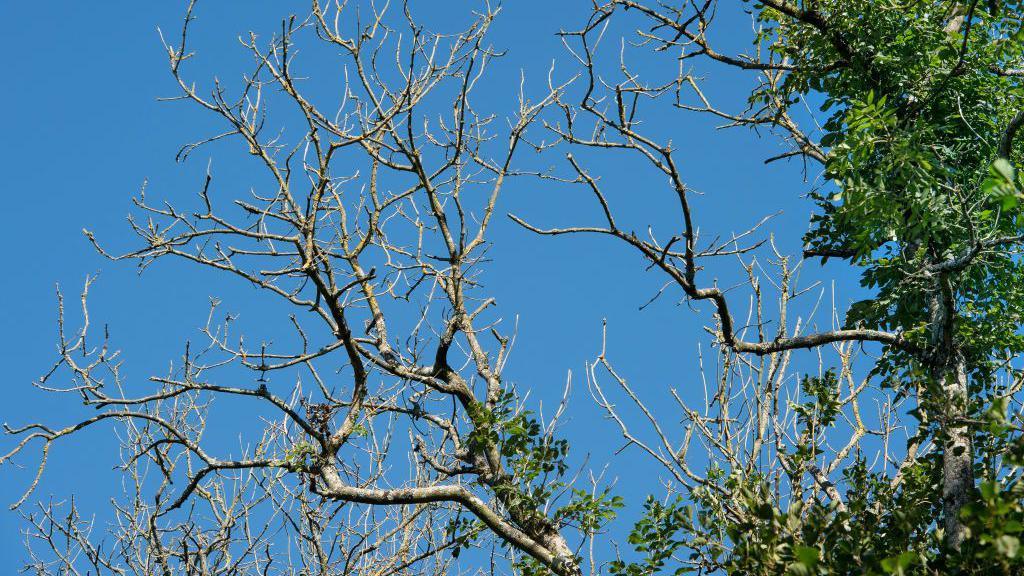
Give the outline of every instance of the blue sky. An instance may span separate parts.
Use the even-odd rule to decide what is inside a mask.
[[[29,386],[54,360],[57,283],[73,305],[86,275],[100,273],[90,301],[94,323],[109,324],[114,341],[123,350],[130,379],[161,373],[205,322],[209,297],[217,297],[266,339],[288,319],[248,286],[177,262],[161,262],[140,276],[131,264],[109,262],[98,256],[81,234],[85,227],[117,249],[133,246],[126,222],[131,197],[146,179],[152,194],[191,201],[210,158],[223,193],[245,192],[251,167],[229,152],[210,147],[183,165],[173,162],[179,146],[216,131],[212,119],[187,105],[156,101],[175,92],[156,28],[177,32],[182,8],[179,2],[3,3],[5,88],[1,92],[5,206],[0,234],[6,250],[0,346],[6,369],[0,419],[13,425],[39,418],[62,425],[83,412],[69,400],[44,394]],[[692,312],[674,293],[641,312],[639,308],[664,283],[632,254],[603,238],[537,238],[501,217],[490,233],[494,245],[486,279],[506,321],[518,320],[517,346],[507,374],[537,402],[557,398],[570,370],[575,374],[571,419],[564,430],[578,456],[588,453],[601,466],[621,443],[612,423],[600,419],[582,383],[582,366],[599,352],[602,319],[608,319],[610,349],[619,369],[652,401],[664,401],[669,387],[695,394],[699,377],[695,366],[698,343],[708,344],[701,327],[710,320],[707,306]],[[716,131],[711,118],[668,113],[652,119],[653,130],[674,140],[688,183],[703,194],[696,202],[705,237],[744,230],[767,214],[782,212],[768,225],[782,249],[796,256],[811,207],[800,163],[763,165],[763,159],[780,151],[776,141],[744,130]],[[553,59],[557,70],[571,70],[554,31],[581,24],[589,0],[507,2],[490,38],[509,53],[492,67],[480,99],[495,112],[512,110],[520,69],[539,93]],[[305,2],[244,1],[200,3],[196,33],[199,53],[191,74],[198,79],[236,78],[246,59],[235,38],[250,29],[272,32],[285,14],[307,10]],[[118,459],[110,429],[91,432],[87,443],[57,445],[36,498],[77,496],[97,509],[120,489],[110,469]],[[581,157],[601,175],[613,202],[629,220],[672,226],[663,180],[614,155]],[[507,187],[498,212],[524,214],[540,225],[576,224],[597,214],[586,195],[532,181],[516,180]],[[621,494],[640,495],[653,485],[654,470],[628,450],[611,467]],[[706,90],[734,109],[742,104],[751,79],[719,67],[708,67]],[[21,523],[15,513],[0,512],[0,572],[22,566]],[[742,50],[748,46],[750,21],[738,12],[721,16],[722,42]],[[13,503],[30,480],[30,469],[0,468],[0,502]],[[471,2],[431,3],[423,17],[440,25],[463,18]],[[727,260],[702,273],[727,285],[739,276],[735,261]],[[840,303],[857,292],[848,275],[840,275]],[[560,153],[537,161],[565,169]],[[804,281],[825,276],[813,265]],[[26,467],[35,465],[30,452],[17,461]]]

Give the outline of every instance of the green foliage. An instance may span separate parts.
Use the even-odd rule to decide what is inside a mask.
[[[579,489],[573,488],[570,502],[556,510],[553,517],[554,521],[563,525],[572,525],[586,533],[594,533],[616,517],[617,510],[624,506],[624,499],[620,496],[613,496],[607,488],[603,491],[595,495]]]
[[[567,478],[569,444],[567,440],[554,437],[553,430],[544,430],[531,411],[517,409],[513,391],[505,391],[496,403],[493,410],[489,410],[482,404],[476,403],[470,413],[475,426],[469,441],[477,449],[497,448],[506,465],[510,478],[492,488],[501,495],[506,506],[528,516],[536,516],[538,522],[545,523],[549,521],[535,511],[542,509],[558,494],[565,492],[568,496],[550,517],[550,521],[560,527],[572,527],[584,533],[596,533],[615,517],[617,512],[624,504],[623,497],[612,495],[608,488],[594,494],[572,487]]]
[[[1018,64],[1024,49],[1020,2],[963,3],[970,16],[961,27],[947,28],[953,3],[888,0],[825,0],[812,5],[827,23],[831,34],[765,7],[759,15],[768,26],[762,38],[797,67],[779,87],[763,86],[752,98],[761,102],[795,102],[811,93],[823,95],[824,131],[820,144],[829,151],[825,170],[830,186],[814,195],[819,210],[805,239],[811,249],[847,255],[862,270],[862,284],[876,295],[851,307],[846,325],[896,331],[926,347],[930,333],[929,298],[935,291],[936,274],[942,273],[956,307],[953,340],[971,375],[967,417],[988,424],[975,427],[979,467],[991,479],[1008,473],[996,463],[1009,445],[1005,400],[991,396],[999,363],[1024,349],[1018,329],[1022,320],[1024,272],[1015,248],[992,243],[993,249],[979,249],[984,243],[1021,234],[1020,179],[1013,161],[996,155],[1008,121],[1024,106],[1024,90],[1018,81],[992,71]],[[808,573],[1008,573],[1019,549],[1012,497],[1001,499],[1000,481],[985,480],[978,499],[963,512],[973,537],[960,556],[941,549],[941,532],[933,522],[942,506],[934,497],[942,473],[938,454],[904,471],[905,479],[898,491],[887,490],[885,480],[856,467],[848,472],[847,512],[820,516],[815,510],[802,512],[818,531],[829,532],[837,522],[848,528],[816,541],[820,554],[802,561]],[[874,370],[891,388],[925,387],[913,414],[922,421],[916,442],[942,433],[935,417],[948,401],[919,359],[888,349]],[[811,426],[829,426],[829,391],[804,381],[804,392],[815,401],[793,406],[808,438],[794,453],[796,464],[806,461],[815,439]],[[761,533],[759,542],[772,542],[786,532],[783,513],[775,511],[775,527]],[[777,557],[781,558],[809,543],[782,539]],[[882,530],[877,534],[857,533],[864,521]],[[944,262],[957,262],[940,272],[926,272]]]
[[[822,377],[805,376],[801,382],[801,390],[807,398],[802,404],[792,404],[792,408],[797,415],[798,421],[801,425],[807,428],[821,428],[830,426],[835,420],[839,413],[840,406],[839,397],[840,384],[834,370],[827,370]]]
[[[665,505],[649,496],[644,506],[644,514],[634,527],[628,538],[628,543],[644,556],[641,561],[628,563],[618,560],[609,564],[609,573],[615,576],[641,576],[649,574],[661,573],[669,560],[686,542],[678,537],[681,530],[693,528],[690,518],[690,508],[684,504],[681,496]],[[666,572],[676,575],[694,571],[686,565]]]
[[[1003,158],[997,158],[990,167],[988,176],[982,183],[981,188],[984,193],[998,202],[1002,211],[1008,211],[1017,207],[1020,195],[1020,184],[1016,170],[1010,162]],[[990,210],[980,216],[985,220],[992,220],[994,211]]]
[[[449,520],[445,527],[444,532],[445,538],[454,542],[451,548],[452,557],[457,558],[460,556],[462,550],[469,548],[477,539],[481,532],[485,529],[485,525],[481,521],[460,516],[455,516]]]
[[[1024,148],[1016,141],[1008,159],[1000,156],[1000,145],[1011,119],[1024,108],[1024,87],[1020,79],[994,71],[1020,67],[1024,51],[1024,5],[1018,0],[990,2],[883,0],[820,0],[785,4],[795,11],[812,11],[806,18],[755,3],[762,27],[757,41],[793,67],[776,82],[764,82],[750,95],[750,106],[784,112],[798,102],[820,101],[821,148],[826,151],[825,184],[811,195],[817,207],[804,241],[810,250],[848,260],[861,271],[861,283],[873,296],[850,306],[844,327],[896,331],[919,349],[936,350],[934,304],[937,293],[954,304],[949,340],[970,376],[962,419],[975,438],[975,473],[981,480],[977,495],[961,514],[970,536],[958,553],[943,546],[942,515],[942,415],[950,401],[935,375],[936,358],[892,348],[883,349],[871,375],[902,395],[922,391],[911,411],[921,425],[910,441],[937,448],[900,471],[901,481],[873,470],[861,456],[843,472],[841,505],[822,495],[772,493],[768,480],[747,469],[711,470],[711,486],[699,486],[683,499],[666,504],[649,500],[629,540],[641,560],[614,562],[611,574],[634,576],[686,570],[679,557],[732,574],[755,575],[1024,574],[1020,540],[1024,525],[1024,490],[1019,481],[1020,436],[997,376],[1009,359],[1024,351],[1024,265],[1016,242],[1003,241],[1024,235],[1024,182],[1015,161]],[[820,444],[839,418],[839,384],[833,372],[801,381],[802,400],[791,403],[800,439],[783,454],[794,486],[809,471]],[[970,15],[961,26],[949,26],[953,7]]]
[[[693,506],[680,497],[665,504],[648,498],[643,516],[634,527],[628,541],[642,558],[631,562],[620,560],[610,563],[609,572],[617,576],[694,573],[696,563],[732,574],[755,576],[840,574],[890,575],[930,560],[934,555],[934,535],[928,531],[938,504],[929,497],[934,493],[934,476],[923,466],[907,471],[908,479],[904,490],[894,491],[885,477],[868,472],[868,465],[860,459],[846,471],[848,488],[845,511],[841,511],[833,504],[795,500],[784,509],[778,508],[776,495],[772,493],[764,479],[736,474],[724,479],[718,490],[701,490],[693,495]],[[732,545],[728,550],[720,544],[726,540]]]
[[[947,259],[969,251],[973,239],[1019,234],[1015,169],[1009,161],[995,158],[995,150],[1007,122],[1024,101],[1024,93],[1016,81],[989,72],[1021,54],[1019,19],[1005,2],[999,15],[978,12],[962,59],[963,37],[943,30],[948,11],[937,2],[853,1],[815,3],[831,25],[842,30],[856,22],[846,37],[859,60],[825,75],[820,72],[828,63],[844,57],[829,40],[809,26],[799,25],[766,9],[761,15],[778,35],[775,48],[798,62],[800,71],[789,76],[781,89],[786,100],[815,91],[827,96],[822,109],[831,113],[823,125],[827,132],[820,142],[830,150],[826,173],[836,190],[815,195],[820,209],[805,240],[815,249],[852,251],[854,261],[863,268],[863,286],[877,290],[877,297],[853,307],[846,323],[902,331],[922,338],[919,328],[927,324],[924,278],[918,273],[923,262]],[[978,258],[956,278],[957,295],[970,310],[963,329],[980,334],[998,326],[1017,326],[1017,319],[998,306],[974,304],[1013,301],[1019,297],[1012,278],[1020,274],[1018,261],[997,251]],[[999,337],[978,343],[973,359],[980,367],[995,348],[1018,350],[1020,343],[1004,330]]]
[[[317,449],[313,444],[307,441],[302,441],[296,443],[289,448],[285,456],[285,462],[287,467],[294,471],[304,471],[311,470],[313,466],[313,461],[317,455]]]

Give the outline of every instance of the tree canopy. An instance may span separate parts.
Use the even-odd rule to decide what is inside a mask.
[[[135,249],[115,253],[87,232],[100,254],[146,267],[175,258],[253,286],[291,308],[292,335],[253,348],[212,303],[203,345],[189,344],[169,372],[139,383],[122,378],[113,345],[90,334],[86,285],[81,328],[67,328],[61,301],[59,359],[37,386],[79,401],[91,410],[72,424],[39,420],[7,429],[16,441],[1,463],[42,444],[41,475],[51,444],[76,441],[84,429],[109,424],[119,433],[127,495],[113,504],[115,520],[105,542],[75,509],[43,504],[27,514],[32,568],[37,574],[433,574],[486,571],[529,575],[778,574],[1016,574],[1022,570],[1024,431],[1020,417],[1024,342],[1024,182],[1018,170],[1024,112],[1024,2],[1003,0],[763,0],[756,2],[599,0],[576,22],[553,23],[565,48],[544,87],[525,82],[500,119],[478,103],[474,93],[502,53],[486,36],[500,9],[483,3],[460,31],[433,31],[418,20],[419,3],[313,2],[306,16],[286,16],[274,38],[241,38],[252,64],[239,85],[190,79],[190,28],[203,9],[190,2],[180,34],[163,36],[179,99],[217,118],[224,130],[181,148],[180,161],[226,143],[243,147],[266,180],[248,196],[219,194],[215,173],[208,172],[196,198],[135,199]],[[704,381],[704,404],[670,391],[679,413],[669,418],[628,377],[607,347],[585,369],[594,404],[636,458],[649,458],[661,471],[662,493],[638,494],[570,458],[574,440],[560,434],[559,421],[575,409],[568,396],[546,417],[505,374],[516,332],[498,319],[485,279],[494,220],[505,217],[500,197],[510,181],[584,191],[591,204],[577,214],[507,214],[525,236],[595,235],[637,254],[622,280],[652,269],[706,323],[715,361],[686,369]],[[783,147],[764,167],[802,162],[810,217],[802,254],[782,254],[768,219],[726,238],[701,237],[702,207],[680,160],[686,152],[657,126],[673,114],[705,115],[750,138],[772,138]],[[868,297],[836,311],[831,329],[796,320],[806,293],[797,270],[819,265],[852,269]],[[219,444],[215,400],[263,406],[238,449]],[[701,75],[716,72],[745,74],[752,87],[738,110],[715,102]],[[607,182],[608,157],[623,158],[659,176],[660,189],[623,189]],[[743,288],[722,287],[706,268],[737,261]],[[307,76],[337,76],[343,76],[331,102],[310,92]],[[334,70],[302,65],[305,46],[319,46],[336,62]],[[753,31],[719,27],[719,10],[747,12]],[[275,374],[300,374],[292,389],[266,378]],[[673,213],[654,213],[652,197],[670,198]],[[749,34],[749,49],[732,51],[738,34]],[[635,216],[672,225],[638,227]],[[811,356],[818,371],[792,368]],[[38,475],[16,507],[28,506]],[[773,211],[772,190],[763,197],[766,216]]]

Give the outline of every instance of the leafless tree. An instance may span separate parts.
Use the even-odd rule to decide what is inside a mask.
[[[191,3],[180,36],[166,39],[169,67],[181,90],[178,96],[220,118],[225,131],[183,148],[181,158],[212,142],[228,138],[244,144],[266,172],[270,187],[245,199],[218,199],[212,173],[204,181],[197,207],[186,209],[136,198],[140,216],[130,222],[143,247],[125,254],[104,254],[115,260],[136,260],[142,268],[161,258],[178,258],[241,278],[295,306],[296,349],[249,348],[212,314],[203,350],[188,348],[169,375],[151,378],[149,391],[119,378],[119,355],[104,343],[94,347],[83,294],[83,328],[68,334],[61,319],[61,358],[39,388],[74,395],[99,411],[95,416],[61,429],[37,423],[8,431],[22,439],[4,459],[42,442],[41,474],[50,446],[96,424],[113,421],[122,435],[123,465],[132,499],[118,506],[114,545],[90,545],[90,524],[53,503],[29,515],[34,538],[54,553],[52,561],[37,560],[38,573],[104,573],[169,574],[364,573],[445,572],[451,563],[436,553],[465,544],[485,528],[515,550],[562,574],[578,573],[573,547],[562,527],[524,496],[529,488],[506,464],[493,436],[495,412],[514,410],[501,376],[512,340],[489,314],[493,301],[481,293],[477,280],[497,199],[536,116],[554,101],[550,92],[530,101],[524,93],[510,122],[476,111],[471,95],[495,54],[485,37],[497,10],[485,7],[465,30],[451,34],[432,33],[415,22],[409,5],[390,9],[314,2],[308,19],[289,18],[269,42],[245,38],[254,65],[237,92],[218,83],[206,93],[184,74],[192,54],[187,41],[196,3]],[[257,401],[272,411],[262,432],[232,457],[214,453],[203,444],[213,396]],[[305,94],[296,71],[294,41],[312,36],[333,48],[346,80],[338,101],[323,107]],[[303,366],[313,386],[274,391],[264,383],[268,373]],[[290,145],[276,132],[270,111],[298,111],[304,134]],[[421,319],[398,335],[389,331],[388,309],[411,308]],[[344,384],[317,371],[323,359],[340,355],[346,360]],[[220,384],[215,376],[232,365],[248,368],[255,383]],[[408,474],[398,479],[384,471],[408,459]],[[447,114],[431,118],[419,110],[435,110],[447,100]],[[72,380],[70,385],[50,385],[59,378]]]

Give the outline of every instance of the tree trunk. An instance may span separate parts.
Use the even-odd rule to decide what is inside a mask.
[[[968,403],[967,374],[966,367],[962,359],[957,359],[945,372],[942,383],[945,394],[945,412],[942,423],[945,436],[943,447],[943,509],[946,543],[952,549],[959,550],[966,536],[966,531],[959,514],[974,490],[973,454],[972,435],[968,426],[963,423]]]
[[[966,537],[966,530],[959,514],[974,490],[974,477],[973,466],[974,456],[971,431],[965,420],[969,403],[967,369],[965,361],[954,341],[955,315],[955,301],[947,279],[939,278],[929,303],[933,351],[931,373],[942,395],[939,399],[939,420],[943,444],[942,494],[943,502],[943,521],[946,545],[951,549],[959,551]]]

